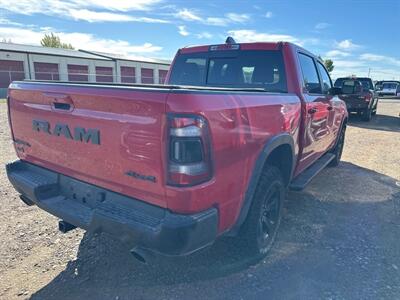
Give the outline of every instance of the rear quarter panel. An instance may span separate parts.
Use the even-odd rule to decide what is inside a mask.
[[[293,136],[295,147],[295,154],[299,151],[297,144],[301,114],[301,105],[300,100],[295,94],[242,93],[238,92],[227,93],[215,92],[189,92],[182,91],[169,94],[167,101],[167,112],[184,113],[198,113],[205,117],[210,125],[213,152],[214,172],[212,180],[199,186],[184,188],[166,187],[166,194],[168,206],[171,210],[186,213],[197,212],[215,205],[219,210],[220,216],[219,231],[222,232],[230,228],[238,216],[256,159],[269,139],[277,134],[286,132]]]

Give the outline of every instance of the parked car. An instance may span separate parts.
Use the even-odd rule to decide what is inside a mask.
[[[355,112],[362,116],[363,121],[370,121],[372,115],[375,115],[377,111],[378,101],[378,97],[374,90],[374,86],[372,80],[366,77],[344,77],[342,78],[338,78],[335,82],[335,87],[342,88],[342,94],[340,97],[346,104],[348,112]]]
[[[341,157],[348,115],[345,103],[336,96],[342,92],[333,86],[329,74],[320,59],[306,50],[291,43],[250,43],[236,44],[229,38],[225,44],[182,48],[177,53],[167,78],[167,85],[127,85],[21,81],[12,83],[9,88],[8,107],[11,130],[16,152],[20,160],[7,165],[7,176],[26,204],[37,206],[61,219],[59,227],[64,233],[78,226],[92,232],[105,232],[123,241],[135,257],[144,262],[155,253],[167,255],[187,255],[214,243],[220,236],[239,236],[243,241],[249,254],[261,257],[265,255],[274,241],[281,219],[286,188],[301,190],[327,165],[338,166]]]
[[[382,83],[379,90],[377,92],[379,97],[380,96],[396,96],[397,94],[398,89],[400,85],[398,82],[388,82],[386,81]]]

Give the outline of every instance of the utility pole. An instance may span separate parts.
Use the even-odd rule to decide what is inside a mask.
[[[369,68],[368,73],[368,79],[370,76],[371,68]]]

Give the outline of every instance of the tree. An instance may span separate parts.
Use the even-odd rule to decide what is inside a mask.
[[[67,43],[62,43],[59,36],[58,36],[53,33],[49,33],[51,34],[45,34],[45,35],[41,40],[40,42],[42,46],[46,47],[59,48],[70,49],[74,49],[74,48],[71,44]]]
[[[320,60],[322,60],[328,72],[331,73],[333,71],[334,67],[333,61],[330,59],[326,59],[324,60],[320,55],[318,56]]]
[[[324,64],[328,72],[331,73],[333,71],[334,67],[333,61],[330,59],[326,59],[325,61],[324,59]]]

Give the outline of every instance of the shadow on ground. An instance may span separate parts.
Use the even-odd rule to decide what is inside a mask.
[[[371,129],[385,131],[400,132],[400,117],[396,116],[382,115],[378,114],[372,117],[371,121],[368,122],[360,120],[362,119],[356,114],[350,114],[348,125],[350,126],[368,129]]]
[[[393,178],[345,162],[338,168],[324,170],[304,192],[288,194],[282,226],[275,245],[265,261],[255,262],[232,244],[230,240],[220,240],[212,247],[194,255],[177,259],[158,259],[151,265],[143,265],[134,260],[122,245],[104,235],[96,236],[86,234],[80,245],[77,260],[73,261],[51,282],[33,295],[31,299],[155,299],[174,298],[183,299],[216,298],[235,299],[239,298],[308,299],[332,298],[337,299],[397,298],[400,294],[400,247],[399,243],[400,229],[400,190]]]

